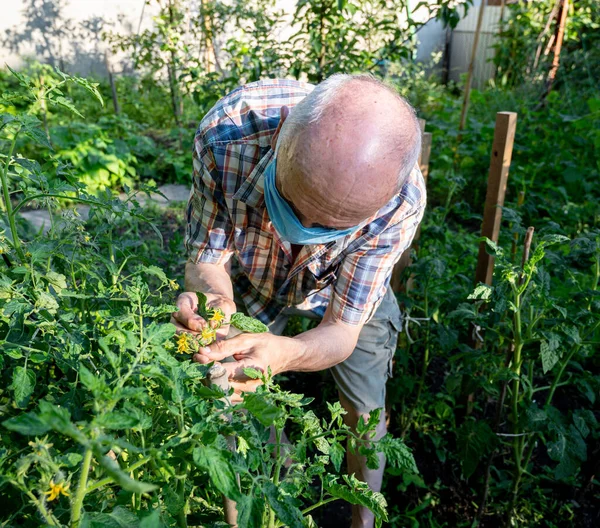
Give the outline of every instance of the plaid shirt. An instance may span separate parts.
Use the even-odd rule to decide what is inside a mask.
[[[187,222],[185,241],[190,260],[195,263],[224,264],[233,256],[232,279],[237,292],[241,294],[249,314],[268,324],[286,307],[310,310],[321,317],[331,302],[333,318],[350,325],[363,324],[372,316],[386,292],[394,265],[411,242],[424,213],[426,196],[423,177],[416,166],[398,195],[376,213],[364,227],[355,233],[327,244],[303,246],[294,262],[290,244],[279,237],[269,218],[264,200],[264,171],[272,158],[271,140],[280,119],[280,108],[285,105],[291,108],[312,90],[313,85],[291,80],[265,80],[242,86],[219,101],[202,120],[195,136],[193,155],[193,184],[186,212]]]

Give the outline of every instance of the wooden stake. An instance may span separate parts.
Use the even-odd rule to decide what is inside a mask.
[[[551,68],[548,75],[546,89],[543,98],[544,98],[549,94],[552,89],[560,63],[560,56],[564,35],[569,5],[569,0],[562,0],[558,15],[558,23],[555,30],[554,47],[554,54]]]
[[[501,112],[497,114],[494,138],[492,150],[482,228],[482,235],[496,242],[498,241],[502,212],[501,208],[504,204],[506,188],[516,128],[517,114],[513,112]],[[475,280],[476,284],[482,282],[488,285],[492,284],[494,261],[493,257],[486,252],[483,241],[480,245]]]
[[[118,101],[116,85],[113,73],[108,54],[108,50],[105,53],[105,63],[108,75],[108,78],[111,90],[111,93],[115,114],[120,114],[120,106]]]
[[[464,97],[461,111],[461,115],[459,125],[459,136],[460,138],[460,133],[465,127],[470,95],[474,67],[478,45],[482,24],[485,5],[487,0],[481,0],[481,2],[474,38],[466,81],[464,91]]]

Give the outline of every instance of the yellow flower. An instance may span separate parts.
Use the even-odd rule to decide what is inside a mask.
[[[204,327],[201,333],[201,337],[203,342],[203,345],[206,346],[212,343],[216,338],[216,330],[208,326],[205,327]]]
[[[54,483],[53,479],[50,482],[50,490],[44,493],[49,496],[47,500],[52,501],[58,498],[60,494],[68,497],[69,495],[68,491],[70,484],[59,483]]]
[[[215,309],[213,316],[210,318],[210,322],[213,322],[220,326],[222,322],[225,318],[225,316],[222,310],[220,309]]]
[[[190,352],[191,344],[191,337],[190,335],[186,333],[181,333],[183,334],[180,334],[177,340],[177,349],[179,353],[188,353]]]

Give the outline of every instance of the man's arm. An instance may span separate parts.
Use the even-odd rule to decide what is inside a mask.
[[[221,175],[217,169],[215,161],[211,151],[205,147],[201,135],[196,135],[193,156],[193,187],[186,211],[187,228],[184,241],[189,257],[185,270],[184,291],[177,300],[178,311],[173,314],[171,321],[181,331],[199,332],[207,323],[197,313],[198,300],[196,293],[200,292],[206,295],[209,308],[222,308],[227,318],[236,311],[230,274],[230,259],[233,253],[232,234],[233,230],[229,217],[222,187]],[[230,328],[224,324],[216,333],[220,336],[225,336]]]
[[[274,374],[290,371],[320,371],[331,367],[345,360],[355,348],[362,325],[349,325],[332,319],[328,309],[322,322],[315,328],[293,338],[273,335],[269,333],[259,334],[242,334],[226,341],[217,341],[208,347],[200,348],[199,353],[195,354],[194,360],[204,364],[232,357],[237,361],[222,363],[229,373],[230,383],[237,394],[254,391],[259,383],[255,380],[250,380],[244,373],[244,368],[253,368],[266,372],[269,367]]]
[[[331,319],[331,308],[328,308],[321,323],[315,328],[295,336],[292,340],[296,342],[294,353],[287,355],[283,371],[301,371],[308,372],[324,370],[344,361],[353,351],[356,346],[363,325],[349,325]]]

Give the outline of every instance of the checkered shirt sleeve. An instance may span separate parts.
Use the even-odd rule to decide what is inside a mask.
[[[190,261],[194,263],[206,263],[222,265],[228,261],[234,253],[233,230],[223,190],[221,173],[217,169],[212,153],[203,147],[201,136],[196,136],[193,154],[193,184],[186,212],[187,225],[184,242]]]

